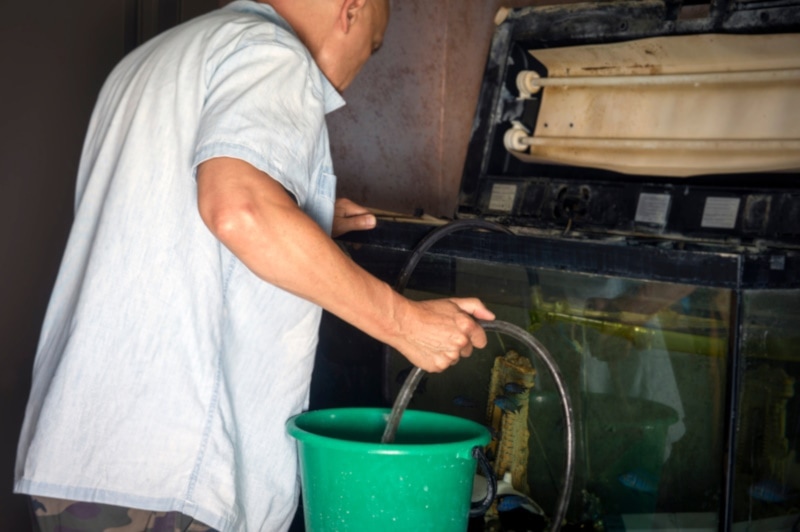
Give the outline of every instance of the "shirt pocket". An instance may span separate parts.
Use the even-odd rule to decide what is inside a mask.
[[[331,172],[322,170],[320,172],[316,181],[316,186],[306,204],[305,211],[329,235],[331,234],[334,212],[334,205],[336,197],[336,191],[337,177]]]

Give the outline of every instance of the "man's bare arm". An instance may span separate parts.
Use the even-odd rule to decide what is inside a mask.
[[[300,209],[277,181],[245,162],[231,158],[215,158],[200,164],[197,175],[199,212],[202,218],[214,235],[254,273],[262,279],[294,294],[317,304],[373,337],[394,347],[414,364],[430,372],[440,372],[472,352],[472,348],[486,346],[486,334],[473,319],[494,319],[493,315],[479,300],[472,298],[454,298],[417,302],[405,298],[350,260],[317,224]]]

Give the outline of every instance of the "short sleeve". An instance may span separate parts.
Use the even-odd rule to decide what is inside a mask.
[[[200,119],[193,165],[195,169],[203,161],[217,157],[230,157],[242,159],[277,180],[302,203],[307,196],[320,132],[325,126],[325,110],[322,85],[319,81],[319,72],[305,51],[274,41],[259,40],[254,42],[241,42],[232,52],[222,59],[209,75],[207,93]]]

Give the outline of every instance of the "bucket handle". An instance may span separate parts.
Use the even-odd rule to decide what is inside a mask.
[[[469,517],[475,517],[482,516],[488,509],[494,500],[497,492],[497,481],[496,476],[488,460],[481,447],[477,446],[472,449],[472,456],[476,459],[481,470],[487,480],[487,493],[483,500],[477,503],[472,503],[469,513]]]

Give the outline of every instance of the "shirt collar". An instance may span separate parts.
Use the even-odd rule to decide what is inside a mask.
[[[275,11],[273,7],[268,4],[263,3],[252,0],[237,0],[227,5],[226,8],[230,8],[240,12],[245,12],[257,14],[266,18],[280,27],[296,36],[295,31],[283,17]],[[334,111],[344,106],[346,102],[342,96],[335,88],[329,80],[320,71],[322,80],[324,104],[324,110],[326,114]]]

